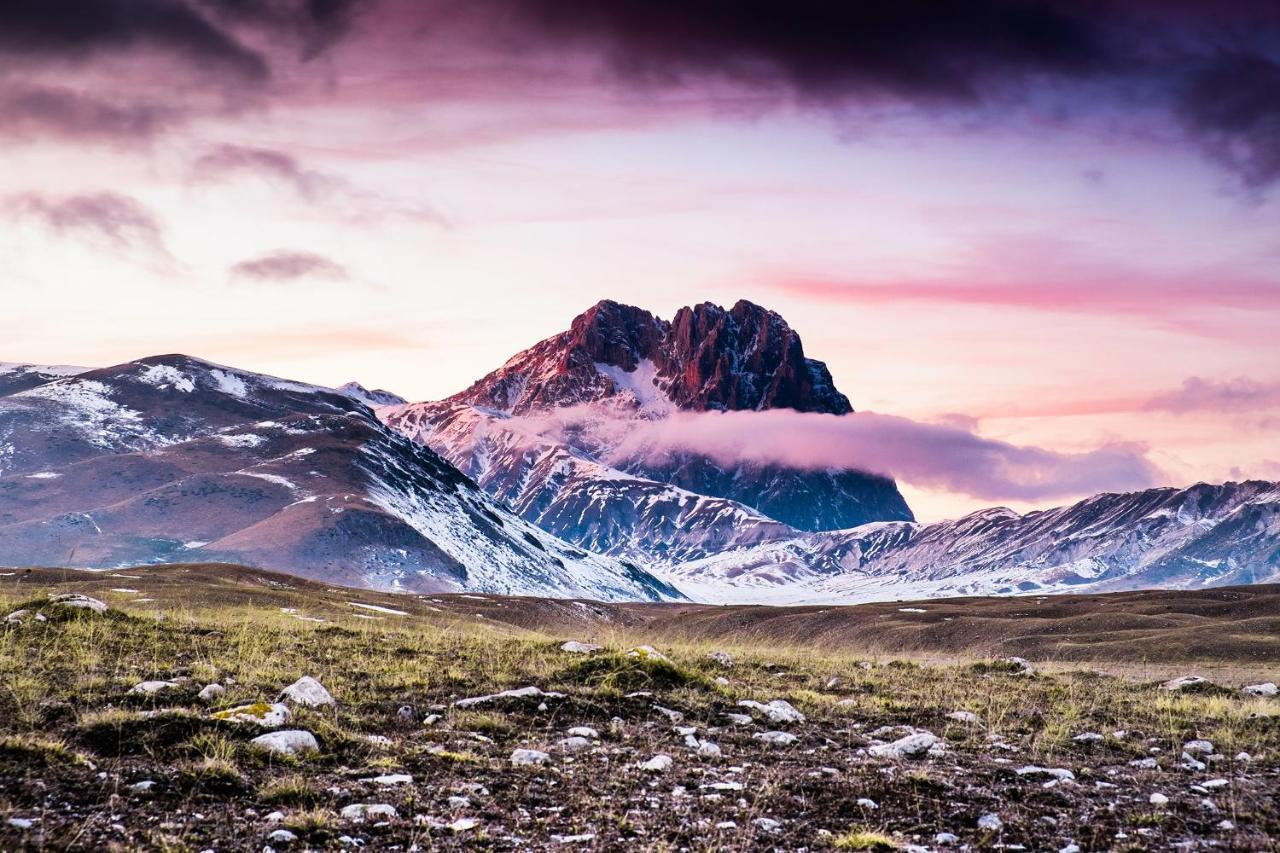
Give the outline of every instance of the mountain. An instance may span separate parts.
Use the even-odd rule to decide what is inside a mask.
[[[514,516],[438,455],[386,428],[367,406],[345,393],[219,366],[184,355],[168,355],[72,374],[36,369],[8,371],[27,377],[0,395],[0,564],[45,564],[103,568],[138,564],[221,560],[283,569],[306,577],[360,586],[424,591],[455,590],[621,599],[677,598],[681,594],[631,563],[587,553]]]
[[[569,329],[519,353],[460,393],[440,401],[379,410],[390,427],[429,446],[526,519],[581,546],[634,559],[672,562],[709,556],[723,550],[792,536],[798,531],[841,529],[872,521],[913,519],[893,480],[853,469],[801,470],[775,464],[723,464],[696,453],[621,456],[615,451],[628,423],[665,418],[675,412],[787,409],[841,415],[853,412],[848,398],[837,390],[825,364],[806,357],[799,335],[776,313],[742,300],[729,309],[706,303],[681,309],[669,323],[642,309],[604,300],[574,319]],[[574,422],[563,436],[551,437],[542,426],[568,414]]]
[[[1121,494],[1101,494],[1068,506],[1023,515],[1004,508],[987,509],[956,520],[931,524],[877,523],[831,533],[812,533],[731,550],[664,569],[664,575],[696,598],[715,601],[842,602],[943,596],[1116,591],[1149,588],[1193,589],[1280,580],[1280,483],[1249,481],[1216,485],[1198,484],[1185,489],[1161,488]]]
[[[406,399],[395,394],[381,389],[369,390],[359,383],[352,381],[339,386],[335,390],[372,408],[383,406],[403,405],[407,403]]]

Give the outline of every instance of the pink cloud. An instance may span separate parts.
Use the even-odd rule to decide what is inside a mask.
[[[561,441],[582,442],[584,437],[610,449],[608,461],[624,469],[631,459],[660,460],[671,454],[689,453],[705,455],[724,465],[739,463],[776,464],[803,469],[855,469],[890,476],[912,485],[984,499],[1030,501],[1145,488],[1159,482],[1163,474],[1146,457],[1146,446],[1134,442],[1110,443],[1084,452],[1063,452],[994,440],[955,425],[924,423],[905,418],[865,412],[841,416],[778,410],[755,412],[676,413],[662,420],[603,419],[595,409],[569,408],[548,415],[517,419],[513,424]]]

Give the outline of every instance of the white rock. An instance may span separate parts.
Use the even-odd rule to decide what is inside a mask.
[[[177,687],[177,683],[171,681],[161,680],[147,680],[139,683],[133,686],[127,693],[134,695],[151,695],[159,692]]]
[[[740,707],[748,708],[759,712],[775,724],[802,723],[806,720],[805,716],[785,700],[778,699],[765,703],[761,703],[751,700],[742,700],[738,703]]]
[[[265,823],[277,823],[284,820],[286,816],[284,812],[279,810],[268,813],[263,819]]]
[[[560,646],[560,649],[565,652],[575,654],[589,654],[603,650],[603,645],[592,643],[584,643],[570,640]]]
[[[667,719],[673,723],[678,723],[682,721],[685,716],[681,712],[654,704],[653,709],[664,715]]]
[[[282,730],[261,735],[252,739],[249,744],[258,749],[277,754],[295,755],[310,752],[318,751],[319,746],[313,734],[304,730]]]
[[[726,652],[719,650],[715,650],[707,653],[706,657],[715,663],[726,668],[734,666],[735,662],[733,656]]]
[[[1230,784],[1229,780],[1225,778],[1215,778],[1201,783],[1202,787],[1209,790],[1215,790],[1226,787]]]
[[[1183,752],[1181,758],[1181,766],[1185,769],[1197,771],[1202,771],[1206,769],[1206,764],[1200,761],[1187,752]]]
[[[289,722],[292,718],[292,713],[287,706],[281,703],[257,703],[239,706],[212,713],[214,719],[254,723],[266,728],[277,728]]]
[[[946,718],[959,722],[967,724],[976,724],[979,720],[978,716],[972,712],[960,710],[947,713]]]
[[[368,820],[394,820],[399,816],[397,811],[391,804],[371,804],[357,803],[342,808],[340,812],[341,818],[352,821],[361,822]]]
[[[860,798],[856,800],[856,805],[862,808],[871,810],[878,809],[878,804],[873,800],[869,798]]]
[[[152,780],[144,780],[130,785],[129,790],[136,793],[147,793],[153,788],[156,783]]]
[[[207,704],[211,704],[215,702],[227,692],[221,684],[215,683],[210,683],[200,690],[198,697],[199,699]]]
[[[588,738],[580,736],[571,736],[561,739],[558,743],[559,748],[563,751],[572,754],[592,749],[592,743]]]
[[[1247,694],[1260,697],[1272,697],[1276,696],[1280,690],[1274,682],[1264,682],[1243,687],[1242,690]]]
[[[732,684],[728,679],[722,676],[717,676],[714,680],[715,684],[721,687],[728,687]]]
[[[297,835],[289,830],[281,828],[273,831],[267,835],[267,839],[272,842],[277,843],[282,843],[286,844],[297,840]]]
[[[921,757],[937,746],[942,743],[941,739],[928,731],[920,731],[903,737],[890,743],[875,745],[868,748],[868,753],[876,757],[896,759]]]
[[[778,831],[781,827],[780,821],[765,817],[760,817],[752,821],[753,825],[757,827],[760,831],[771,833]]]
[[[365,741],[371,745],[380,748],[386,748],[393,745],[393,741],[388,737],[382,735],[372,734],[368,734],[364,736]]]
[[[1128,762],[1128,766],[1134,767],[1140,769],[1158,769],[1158,763],[1156,759],[1148,757],[1146,758],[1136,759]]]
[[[1102,741],[1103,737],[1100,733],[1094,732],[1086,732],[1074,736],[1072,740],[1077,743],[1088,744],[1094,744]]]
[[[939,832],[934,837],[934,843],[940,846],[950,846],[959,843],[959,837],[953,833],[945,832]]]
[[[19,609],[7,615],[4,621],[8,624],[21,624],[27,616],[30,615],[30,611],[26,609]]]
[[[795,735],[787,732],[777,731],[768,731],[753,733],[753,738],[772,746],[788,746],[794,744],[798,739]]]
[[[642,765],[641,769],[650,772],[661,773],[666,771],[671,768],[673,761],[671,757],[664,754],[659,754],[654,756]]]
[[[1193,755],[1208,755],[1215,753],[1215,748],[1211,741],[1200,739],[1187,741],[1183,746],[1183,752]]]
[[[33,825],[34,821],[30,819],[16,817],[8,819],[8,825],[17,829],[30,829]]]
[[[566,734],[570,736],[575,737],[594,739],[599,739],[600,736],[597,730],[591,727],[583,726],[576,726],[567,730]]]
[[[1154,792],[1149,796],[1148,801],[1151,805],[1160,806],[1168,805],[1169,799],[1165,794],[1158,792]]]
[[[723,715],[736,725],[748,725],[753,723],[753,719],[750,715],[734,713],[726,713]]]
[[[448,828],[455,833],[462,833],[473,829],[480,824],[476,819],[470,818],[460,818],[448,824]]]
[[[1216,828],[1222,831],[1231,831],[1235,829],[1235,825],[1234,822],[1228,819],[1224,819],[1217,824]]]
[[[310,676],[304,676],[282,690],[278,699],[307,707],[331,706],[335,704],[335,700],[326,688],[317,680]]]
[[[977,828],[986,831],[999,832],[1003,827],[1003,822],[997,813],[988,813],[981,816],[977,822]]]
[[[1238,753],[1235,757],[1235,761],[1243,763],[1250,763],[1253,759],[1251,754],[1242,751]]]
[[[386,774],[362,780],[387,787],[402,785],[412,783],[413,779],[411,775],[405,774]]]
[[[720,758],[723,752],[718,744],[708,741],[704,741],[697,747],[697,755],[702,758]]]
[[[87,609],[99,614],[107,612],[109,606],[98,599],[76,593],[65,593],[51,596],[51,602],[57,605],[77,609]]]
[[[1027,660],[1023,658],[1014,656],[1001,659],[1002,663],[1016,667],[1019,671],[1015,674],[1026,676],[1033,676],[1036,672],[1032,664]]]
[[[534,766],[547,764],[550,760],[550,754],[538,750],[518,748],[513,751],[510,757],[510,763],[515,766]]]
[[[454,702],[455,707],[465,708],[479,706],[507,700],[527,701],[531,702],[535,700],[540,702],[547,698],[563,698],[564,694],[556,692],[545,692],[535,686],[526,687],[508,690],[493,694],[482,696],[461,699]]]
[[[1036,777],[1047,776],[1062,781],[1070,782],[1075,780],[1075,776],[1073,772],[1064,768],[1050,768],[1033,765],[1028,765],[1017,769],[1016,768],[1015,773],[1020,776],[1029,776]]]
[[[641,645],[631,649],[626,652],[626,656],[636,658],[665,662],[669,662],[670,659],[650,645]]]
[[[1165,682],[1159,686],[1161,690],[1178,692],[1209,684],[1206,678],[1198,676],[1182,676]]]

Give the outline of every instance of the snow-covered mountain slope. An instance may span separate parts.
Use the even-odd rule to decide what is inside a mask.
[[[662,569],[662,574],[698,600],[784,603],[889,600],[940,596],[1112,591],[1145,588],[1194,588],[1280,580],[1280,483],[1250,481],[1095,496],[1073,505],[1022,515],[998,507],[936,524],[878,523],[837,532],[806,534],[740,549]]]
[[[442,401],[379,409],[389,426],[433,448],[528,520],[584,547],[650,561],[670,562],[707,556],[720,550],[793,536],[795,530],[840,529],[871,520],[911,520],[911,513],[892,480],[855,470],[802,471],[779,464],[723,464],[695,453],[619,456],[615,451],[628,423],[666,418],[675,412],[783,408],[840,415],[852,412],[847,398],[837,391],[824,364],[805,357],[799,337],[779,315],[744,301],[727,310],[707,303],[681,310],[670,324],[641,309],[604,300],[575,319],[568,330],[527,349],[461,393]],[[552,438],[542,424],[571,412],[574,422]]]
[[[387,391],[379,389],[370,390],[357,382],[353,381],[343,384],[334,390],[359,401],[372,408],[403,405],[408,402],[402,397]]]
[[[0,362],[0,396],[20,392],[56,380],[88,371],[90,368],[65,365],[41,365]]]
[[[632,563],[588,553],[515,516],[436,454],[383,426],[369,408],[344,393],[229,368],[178,355],[156,357],[52,380],[0,396],[0,563],[105,567],[154,562],[225,560],[275,568],[318,579],[381,588],[471,591],[626,600],[679,597],[679,593]]]

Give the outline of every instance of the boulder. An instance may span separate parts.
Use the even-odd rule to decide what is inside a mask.
[[[803,723],[805,719],[804,715],[795,708],[788,701],[778,699],[765,703],[761,703],[751,700],[742,700],[738,703],[740,707],[744,707],[757,711],[762,714],[771,722],[776,724],[797,723]]]
[[[109,606],[101,600],[77,593],[51,595],[50,600],[55,605],[80,610],[88,610],[98,614],[107,613]]]
[[[603,645],[592,643],[585,643],[571,640],[564,643],[559,647],[562,651],[573,654],[589,654],[603,650]]]
[[[1206,686],[1210,684],[1208,680],[1199,676],[1182,676],[1165,682],[1160,685],[1160,689],[1168,691],[1177,692],[1192,690]]]
[[[1242,688],[1243,692],[1250,695],[1260,697],[1275,697],[1280,691],[1274,682],[1265,682],[1246,686]]]
[[[313,734],[304,730],[281,730],[267,733],[254,738],[250,741],[250,745],[257,749],[275,754],[288,755],[296,755],[319,751],[319,745]]]
[[[661,773],[666,771],[671,768],[673,761],[671,757],[663,754],[657,754],[650,759],[640,767],[647,772]]]
[[[550,755],[542,751],[531,749],[518,748],[513,751],[510,757],[510,763],[514,766],[536,766],[548,764],[550,761]]]
[[[300,706],[313,707],[331,706],[335,704],[335,700],[326,688],[317,680],[310,676],[304,676],[282,690],[279,697],[279,701],[288,701]]]
[[[210,683],[201,689],[197,697],[202,701],[208,704],[212,704],[222,697],[226,692],[225,688],[221,685],[216,683]]]
[[[896,759],[919,758],[942,746],[942,740],[931,732],[925,731],[919,731],[885,744],[874,745],[868,748],[868,753],[874,757]]]

